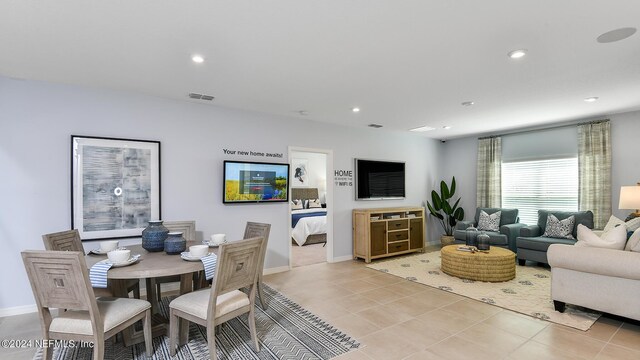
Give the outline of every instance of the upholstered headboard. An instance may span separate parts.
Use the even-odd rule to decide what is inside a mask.
[[[291,200],[296,199],[294,200],[301,199],[299,200],[317,199],[319,198],[318,193],[318,189],[316,188],[292,188],[291,191]]]

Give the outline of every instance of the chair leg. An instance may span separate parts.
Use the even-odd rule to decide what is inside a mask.
[[[138,284],[133,290],[134,298],[139,299],[140,299],[140,285]]]
[[[170,309],[170,316],[169,321],[170,325],[169,334],[169,349],[171,357],[176,355],[178,335],[178,327],[180,319],[175,314],[173,309]]]
[[[216,350],[215,337],[215,326],[207,326],[207,339],[210,356],[209,358],[212,360],[216,360],[217,358]]]
[[[151,322],[151,310],[147,309],[145,312],[145,318],[144,316],[143,326],[144,338],[146,350],[146,357],[150,359],[153,355],[152,337]]]
[[[156,288],[157,302],[160,303],[161,303],[162,299],[161,290],[161,283],[157,282],[156,284]]]
[[[93,354],[93,360],[102,360],[104,359],[104,355],[105,345],[104,341],[94,341]]]
[[[557,311],[561,313],[564,313],[566,305],[565,302],[557,301],[558,300],[553,300],[554,305],[554,309]]]
[[[525,266],[526,262],[526,260],[524,259],[518,259],[518,264],[521,266]]]
[[[188,342],[189,328],[190,324],[188,323],[190,322],[185,319],[180,319],[180,321],[178,324],[179,328],[178,335],[179,336],[178,343],[179,345],[183,345],[187,343]]]
[[[44,346],[43,349],[43,360],[52,360],[53,350],[53,348],[48,346]],[[50,339],[46,338],[42,340],[48,340]]]
[[[259,344],[257,338],[257,334],[255,320],[255,306],[251,306],[251,308],[248,315],[248,319],[250,330],[251,337],[254,343],[256,353],[260,351],[259,348]]]
[[[260,278],[257,284],[258,296],[263,310],[267,310],[268,307],[265,299],[263,291],[263,287],[261,279]]]

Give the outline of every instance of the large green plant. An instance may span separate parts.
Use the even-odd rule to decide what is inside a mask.
[[[451,236],[458,221],[462,221],[464,218],[464,210],[462,207],[458,207],[461,198],[458,198],[452,206],[449,201],[454,197],[456,186],[456,181],[454,176],[449,187],[445,181],[441,181],[440,186],[440,195],[434,189],[431,193],[432,203],[427,201],[428,210],[430,211],[431,215],[437,218],[440,222],[446,235]]]

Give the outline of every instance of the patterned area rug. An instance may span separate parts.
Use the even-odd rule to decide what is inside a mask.
[[[588,311],[584,309],[568,305],[564,313],[555,312],[550,295],[550,284],[551,274],[549,269],[543,267],[525,266],[516,266],[516,278],[510,281],[494,283],[462,279],[448,275],[442,272],[440,268],[441,263],[440,251],[408,256],[386,261],[378,261],[366,266],[374,269],[440,289],[540,319],[568,326],[585,331],[589,329],[601,314]]]
[[[217,359],[329,359],[359,347],[359,343],[290,300],[268,286],[264,286],[265,297],[268,303],[268,309],[264,312],[257,301],[256,307],[256,324],[261,352],[255,353],[250,337],[246,314],[222,324],[220,333],[216,335]],[[206,339],[206,328],[191,323],[188,345],[180,347],[174,359],[210,359]],[[119,342],[106,341],[105,359],[145,359],[144,342],[128,348]],[[78,348],[55,348],[53,359],[63,360],[82,359],[92,359],[92,349],[80,347]],[[170,359],[167,336],[153,338],[154,359],[159,360]],[[163,298],[160,311],[168,317],[168,304],[174,297]],[[42,360],[42,348],[35,355],[34,360]]]

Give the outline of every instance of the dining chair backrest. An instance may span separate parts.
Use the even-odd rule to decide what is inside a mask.
[[[183,238],[188,241],[196,241],[196,232],[195,221],[164,221],[163,224],[170,232],[183,232]]]
[[[82,252],[84,251],[79,233],[77,229],[72,229],[74,230],[70,230],[53,233],[46,234],[42,235],[43,240],[44,244],[46,250],[67,251],[78,251]]]
[[[58,308],[70,310],[80,310],[89,311],[92,318],[99,315],[97,311],[97,305],[92,287],[90,286],[87,266],[82,252],[72,251],[37,251],[25,251],[21,253],[27,274],[39,309]]]
[[[258,272],[261,252],[265,242],[262,236],[231,242],[220,245],[214,278],[212,285],[213,296],[210,301],[215,302],[216,297],[226,293],[246,287],[252,287],[257,281]]]
[[[259,267],[262,272],[264,265],[264,259],[268,242],[271,224],[252,222],[247,222],[244,234],[243,239],[246,239],[260,236],[264,238],[265,245],[263,248],[263,252],[261,256]]]

